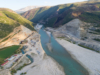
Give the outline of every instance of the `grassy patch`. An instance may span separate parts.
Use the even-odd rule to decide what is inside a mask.
[[[2,64],[5,58],[6,59],[8,57],[9,57],[17,52],[15,51],[21,46],[15,45],[13,46],[8,47],[1,49],[0,50],[0,64]]]

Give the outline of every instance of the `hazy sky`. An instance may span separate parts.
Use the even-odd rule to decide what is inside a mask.
[[[71,3],[75,2],[86,1],[84,0],[0,0],[0,7],[9,8],[13,10],[17,10],[28,6],[51,6],[61,4]]]

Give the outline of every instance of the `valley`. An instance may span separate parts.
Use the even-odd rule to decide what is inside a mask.
[[[86,1],[73,3],[61,4],[49,6],[50,2],[44,2],[44,3],[49,5],[44,6],[42,5],[35,6],[30,6],[17,10],[13,10],[6,8],[0,8],[0,75],[100,75],[100,1],[98,0],[90,0]],[[31,1],[27,2],[28,3]]]
[[[84,68],[88,70],[89,74],[90,75],[99,75],[100,73],[100,67],[97,65],[100,65],[99,62],[100,62],[99,58],[100,60],[100,53],[97,51],[96,53],[94,49],[93,51],[92,49],[85,46],[84,47],[79,45],[78,41],[79,42],[82,42],[82,41],[77,38],[73,37],[72,39],[68,39],[71,38],[71,35],[63,33],[63,32],[58,29],[60,29],[63,27],[57,29],[50,28],[46,28],[46,30],[52,32],[53,35],[58,43],[65,48],[66,52],[67,50],[70,55],[71,53],[71,57],[81,64],[83,67],[84,65]],[[73,38],[75,41],[75,42],[72,40]],[[86,43],[84,40],[83,42]],[[91,43],[94,44],[95,46],[95,43]],[[65,27],[63,25],[64,29]],[[98,50],[100,50],[99,48]],[[89,44],[89,41],[88,42]]]
[[[16,43],[11,42],[13,43],[10,45],[14,44],[18,44],[21,45],[20,49],[18,49],[22,51],[22,54],[21,52],[13,54],[9,59],[9,57],[5,59],[5,64],[4,62],[1,66],[0,74],[3,75],[19,75],[24,74],[28,75],[35,74],[39,75],[40,74],[45,75],[49,74],[48,75],[54,74],[59,75],[65,75],[65,73],[63,71],[62,65],[61,67],[55,60],[48,56],[46,54],[41,45],[40,35],[35,31],[31,31],[31,30],[23,26],[18,27],[20,30],[20,32],[14,35],[9,42],[13,40],[13,38],[15,38],[14,41],[16,41]],[[7,43],[6,46],[8,46]],[[7,49],[6,53],[8,51]],[[21,37],[23,38],[18,38]],[[19,35],[20,34],[22,35]],[[20,40],[17,40],[18,39]],[[46,72],[48,73],[45,73]]]

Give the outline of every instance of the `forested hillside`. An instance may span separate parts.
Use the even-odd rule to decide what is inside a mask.
[[[4,8],[0,8],[0,39],[5,37],[10,33],[12,32],[14,28],[19,26],[22,25],[23,25],[32,30],[34,29],[33,24],[33,23],[24,18],[18,14],[13,11],[9,9]]]
[[[65,4],[49,7],[43,7],[35,9],[33,9],[22,14],[21,15],[27,19],[35,23],[41,23],[45,25],[45,26],[54,27],[59,27],[59,26],[64,24],[72,20],[73,19],[77,18],[83,21],[91,23],[97,23],[98,27],[100,24],[100,14],[99,16],[100,12],[100,2],[93,2],[89,1],[91,2],[81,2],[77,3]]]

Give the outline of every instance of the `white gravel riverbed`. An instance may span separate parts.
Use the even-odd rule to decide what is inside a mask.
[[[83,66],[89,71],[90,75],[100,75],[100,53],[98,53],[94,51],[87,49],[86,49],[75,44],[73,44],[63,39],[60,39],[56,38],[57,42],[63,46],[66,50],[67,51],[71,54],[71,56]]]

